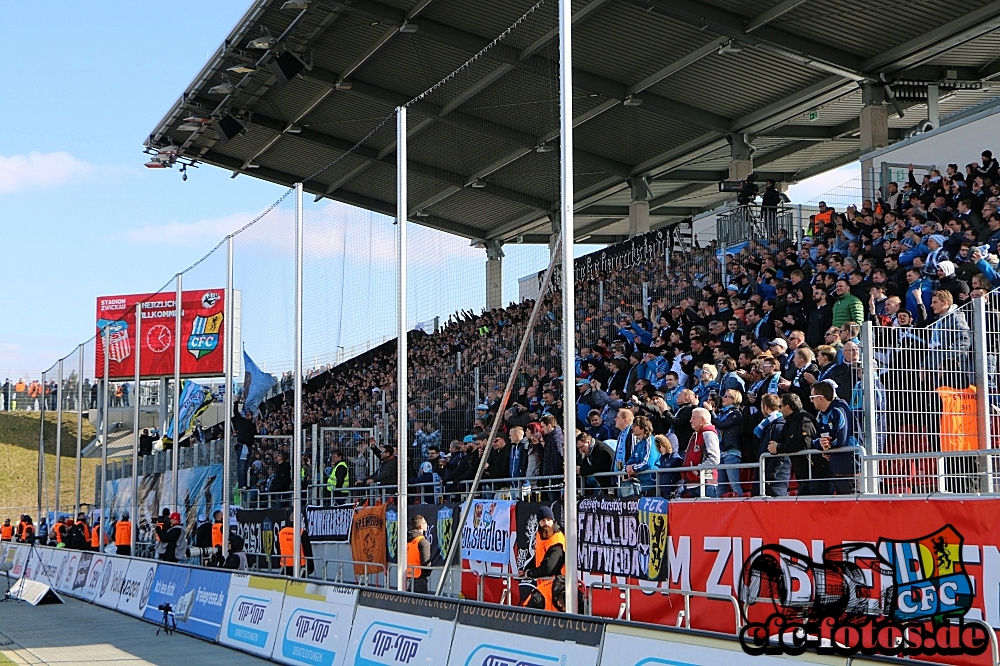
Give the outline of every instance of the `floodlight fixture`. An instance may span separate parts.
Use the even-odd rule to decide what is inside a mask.
[[[307,8],[310,4],[310,0],[287,0],[282,4],[281,9],[286,10],[302,10]]]
[[[256,72],[257,70],[256,66],[251,63],[241,63],[230,67],[225,70],[231,72],[235,74],[246,74]]]
[[[418,25],[414,23],[404,22],[399,28],[399,33],[404,34],[413,34],[418,32]]]
[[[228,79],[222,83],[212,87],[208,91],[209,94],[230,95],[235,92],[235,88],[231,82]]]
[[[275,38],[270,35],[264,35],[266,36],[259,37],[252,40],[248,43],[247,48],[254,49],[268,50],[273,48],[277,42],[276,38]]]
[[[486,183],[480,179],[476,179],[471,183],[471,187],[475,189],[482,189],[486,187]]]
[[[630,95],[623,100],[623,106],[630,107],[636,107],[641,105],[643,100],[641,98]]]
[[[541,144],[534,150],[538,153],[549,153],[554,151],[554,147],[548,144]]]

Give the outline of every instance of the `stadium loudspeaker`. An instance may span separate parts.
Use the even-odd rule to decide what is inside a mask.
[[[9,594],[10,598],[25,601],[34,606],[42,604],[64,603],[63,599],[49,585],[39,581],[35,581],[21,577],[10,590]]]
[[[279,85],[284,85],[302,71],[306,67],[301,61],[291,53],[286,51],[269,63],[269,65]]]
[[[217,132],[220,143],[225,143],[234,138],[244,131],[244,126],[237,120],[227,113],[219,121],[217,127]]]

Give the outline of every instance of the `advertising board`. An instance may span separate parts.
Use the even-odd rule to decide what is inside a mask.
[[[557,615],[531,613],[509,608],[501,608],[483,605],[463,604],[459,610],[458,623],[452,643],[449,666],[488,666],[529,664],[533,666],[597,666],[603,623],[572,619]]]
[[[217,640],[224,618],[230,583],[231,574],[227,571],[215,571],[203,569],[192,569],[174,610],[178,630],[213,641]]]
[[[105,561],[96,592],[95,603],[112,609],[116,609],[121,596],[122,585],[126,576],[130,559],[111,556],[105,556]]]
[[[156,569],[151,590],[141,616],[147,620],[158,623],[162,621],[163,613],[159,608],[162,604],[168,604],[175,609],[175,616],[178,605],[178,600],[183,593],[189,576],[192,570],[188,567],[176,566],[168,564],[159,564]]]
[[[841,557],[864,577],[865,587],[842,591],[844,605],[864,602],[864,611],[909,620],[915,618],[904,614],[914,593],[942,601],[936,612],[954,614],[942,604],[952,597],[935,593],[942,586],[959,585],[968,591],[965,618],[988,621],[994,627],[1000,626],[1000,521],[1000,499],[868,499],[863,497],[846,500],[820,500],[789,502],[747,501],[734,503],[708,500],[670,502],[669,587],[738,596],[744,571],[762,549],[779,550],[789,589],[806,599],[823,579],[824,563]],[[719,602],[691,599],[691,620],[696,628],[733,633],[732,613],[720,612]],[[632,619],[672,624],[676,610],[647,617],[633,595]],[[766,614],[767,604],[755,604],[748,614],[755,621],[758,605]],[[890,590],[885,609],[873,607]]]
[[[117,608],[120,611],[136,617],[142,617],[144,609],[149,601],[154,585],[157,563],[151,560],[135,558],[129,560],[129,565],[124,578]]]
[[[84,586],[81,591],[80,596],[86,600],[93,602],[97,599],[106,568],[110,567],[109,560],[109,556],[102,553],[92,553],[88,576]]]
[[[222,629],[219,638],[220,643],[267,658],[271,656],[275,642],[282,609],[286,580],[239,574],[233,574],[230,578],[230,584]]]
[[[294,581],[290,581],[286,588],[281,617],[272,659],[286,664],[312,666],[342,666],[345,662],[358,593],[356,589]]]
[[[436,599],[361,590],[347,654],[354,666],[446,666],[454,629],[454,619],[457,614],[458,604]]]

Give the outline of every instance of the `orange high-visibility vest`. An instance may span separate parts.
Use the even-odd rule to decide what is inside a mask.
[[[55,526],[54,531],[57,543],[64,543],[66,533],[68,528],[64,523],[57,523]]]
[[[101,547],[102,525],[95,525],[91,532],[91,547],[95,550],[99,550]],[[107,541],[105,537],[104,541],[104,545],[106,545]]]
[[[117,546],[131,546],[131,521],[119,520],[116,525],[115,534],[115,542]]]
[[[12,525],[4,525],[0,527],[0,540],[5,541],[12,541],[14,529]]]
[[[84,535],[84,540],[89,543],[91,542],[91,531],[89,526],[83,521],[78,521],[82,528]]]
[[[553,602],[553,589],[554,579],[550,578],[536,580],[535,589],[541,594],[544,600],[544,610],[549,611],[558,611]],[[530,601],[531,597],[529,593],[521,602],[521,606],[526,607]]]
[[[554,545],[559,544],[566,550],[566,542],[565,535],[561,530],[553,534],[549,539],[543,540],[540,536],[536,535],[535,552],[535,568],[540,567],[543,560],[548,549]],[[561,574],[565,575],[565,563],[561,570]]]
[[[425,537],[421,535],[414,538],[407,543],[407,563],[406,578],[421,578],[427,576],[427,570],[419,567],[422,563],[420,559],[419,544]]]
[[[279,545],[281,556],[280,561],[282,567],[293,567],[294,557],[294,545],[295,531],[293,527],[285,527],[279,531]],[[305,567],[307,562],[300,547],[300,566]]]
[[[221,547],[223,543],[223,527],[222,523],[214,523],[212,526],[212,547]]]

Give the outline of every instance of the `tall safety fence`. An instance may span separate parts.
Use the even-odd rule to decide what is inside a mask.
[[[997,345],[1000,341],[1000,295],[996,291],[938,313],[938,320],[923,328],[878,326],[867,321],[862,330],[861,359],[856,359],[854,381],[849,394],[855,417],[855,431],[860,433],[866,456],[863,473],[866,492],[890,494],[993,493],[997,490],[998,455],[997,436],[1000,431],[1000,398],[997,381]],[[928,308],[929,317],[936,314]]]

